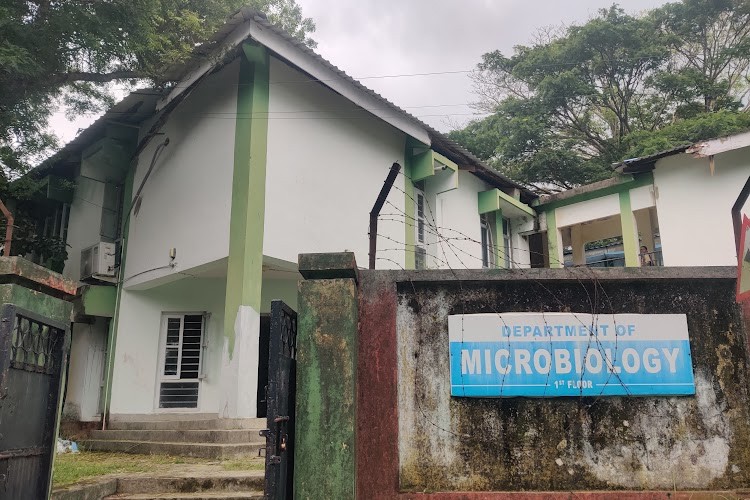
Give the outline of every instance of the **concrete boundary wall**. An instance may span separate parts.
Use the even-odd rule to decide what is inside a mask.
[[[735,270],[731,268],[556,269],[457,271],[357,271],[358,317],[356,405],[356,429],[350,436],[356,440],[356,498],[421,498],[425,499],[578,498],[744,498],[750,481],[750,388],[748,374],[748,324],[734,298]],[[465,399],[450,397],[448,373],[447,314],[498,312],[592,312],[608,313],[686,313],[698,394],[688,397],[646,397]],[[328,428],[298,428],[298,433],[329,433]],[[320,383],[344,385],[341,377]],[[316,472],[336,474],[330,466]],[[317,463],[327,463],[328,457],[320,454]],[[330,270],[332,278],[345,271]]]

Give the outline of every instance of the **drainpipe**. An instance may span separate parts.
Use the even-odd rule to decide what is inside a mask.
[[[113,372],[114,355],[117,336],[122,289],[124,285],[124,275],[126,250],[129,227],[129,220],[134,211],[137,211],[142,190],[148,179],[161,152],[169,143],[168,136],[155,150],[146,174],[134,197],[131,186],[130,193],[125,193],[131,198],[127,213],[123,219],[120,252],[120,271],[118,275],[118,279],[114,314],[109,327],[105,383],[104,398],[102,413],[102,430],[106,430],[109,420]],[[138,152],[131,158],[132,168],[137,168]],[[137,150],[142,150],[142,146],[148,142],[144,140]]]
[[[733,222],[737,252],[738,262],[741,262],[742,258],[741,251],[742,253],[742,248],[740,248],[741,242],[741,232],[742,224],[741,211],[744,205],[750,196],[750,176],[741,191],[736,201],[733,206],[731,211]]]
[[[401,166],[395,161],[390,169],[387,177],[375,203],[370,213],[369,250],[369,269],[375,269],[376,255],[378,217],[387,197],[400,170]]]

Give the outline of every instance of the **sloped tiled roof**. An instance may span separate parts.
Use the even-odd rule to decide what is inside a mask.
[[[206,42],[197,47],[185,61],[173,65],[167,68],[157,83],[183,81],[196,72],[210,60],[214,71],[234,58],[246,38],[232,38],[236,32],[242,33],[243,27],[252,22],[273,33],[292,45],[303,54],[334,73],[341,79],[380,102],[384,107],[426,131],[430,139],[432,148],[463,167],[469,167],[474,174],[496,187],[516,188],[521,191],[522,201],[528,203],[538,196],[521,184],[510,179],[488,166],[466,149],[379,94],[360,83],[281,28],[269,22],[264,13],[251,8],[243,8],[238,11]],[[111,109],[57,153],[42,163],[36,170],[42,170],[75,154],[95,140],[109,120],[121,121],[125,118],[133,122],[142,121],[149,108],[153,114],[155,102],[165,95],[164,91],[140,90],[131,94]],[[139,107],[131,113],[127,111],[135,106]]]

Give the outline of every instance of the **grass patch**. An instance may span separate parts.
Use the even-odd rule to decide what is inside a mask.
[[[83,480],[105,475],[118,473],[157,472],[178,464],[196,464],[217,463],[211,460],[195,458],[159,455],[139,455],[120,453],[90,452],[81,452],[77,454],[61,454],[56,456],[53,477],[53,487],[57,488],[70,485]]]
[[[122,453],[92,452],[83,451],[77,454],[62,454],[56,456],[53,477],[53,487],[58,488],[68,486],[89,479],[110,474],[137,473],[142,472],[162,472],[173,470],[175,465],[186,464],[202,464],[222,467],[224,470],[235,471],[264,470],[266,459],[254,457],[226,460],[221,460],[161,455],[141,455]]]

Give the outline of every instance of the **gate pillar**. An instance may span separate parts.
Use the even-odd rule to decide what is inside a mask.
[[[77,284],[56,273],[18,257],[0,257],[0,498],[20,498],[32,500],[48,498],[54,458],[70,338],[70,324]]]
[[[295,498],[316,499],[355,499],[356,467],[356,411],[358,322],[357,268],[353,253],[333,254],[303,254],[299,256],[299,271],[305,279],[299,284],[296,418],[294,488]]]

